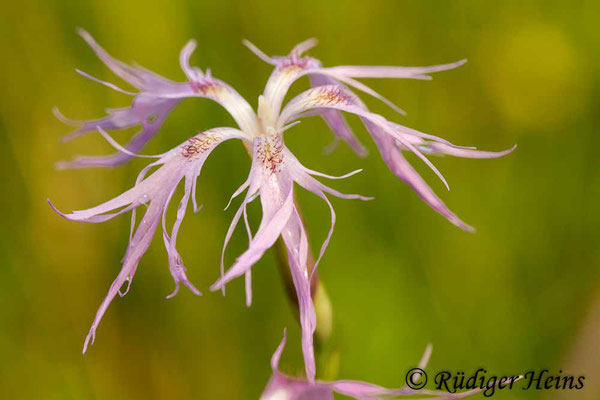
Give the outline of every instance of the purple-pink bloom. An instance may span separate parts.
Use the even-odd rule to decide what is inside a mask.
[[[131,107],[109,110],[109,116],[97,120],[77,122],[60,118],[80,126],[68,139],[96,130],[120,151],[108,157],[84,157],[68,163],[61,163],[60,167],[114,166],[129,160],[154,136],[172,109],[187,97],[208,97],[224,107],[237,123],[238,128],[217,128],[200,133],[174,149],[162,155],[142,171],[132,189],[97,207],[62,215],[69,219],[87,222],[101,222],[132,210],[132,230],[122,269],[99,308],[84,346],[94,339],[97,327],[108,306],[116,294],[125,295],[140,260],[147,249],[161,219],[163,226],[163,237],[169,258],[169,267],[176,284],[174,295],[182,282],[197,294],[201,293],[188,281],[176,244],[177,233],[191,196],[195,208],[196,179],[207,156],[222,141],[233,138],[241,139],[251,151],[252,163],[248,178],[233,195],[232,199],[246,191],[225,238],[221,263],[221,277],[211,286],[212,290],[224,289],[226,283],[238,276],[246,275],[247,304],[251,303],[251,268],[281,235],[287,248],[291,275],[297,292],[302,330],[302,343],[307,382],[314,383],[315,373],[313,342],[316,320],[310,289],[307,232],[294,200],[294,184],[322,198],[330,210],[330,230],[323,242],[314,269],[318,265],[331,238],[336,216],[327,194],[346,199],[370,199],[357,195],[343,194],[325,185],[315,178],[342,179],[359,171],[339,177],[329,176],[304,167],[285,145],[282,133],[307,116],[318,115],[323,117],[337,138],[346,142],[360,155],[367,153],[344,120],[343,113],[357,115],[368,129],[389,169],[412,187],[423,200],[453,223],[464,229],[471,229],[446,207],[404,158],[402,151],[413,152],[445,181],[426,155],[437,153],[476,158],[498,157],[511,151],[492,153],[454,145],[443,139],[402,126],[370,111],[352,89],[368,94],[384,102],[398,112],[404,112],[356,78],[396,78],[431,79],[427,74],[457,67],[465,61],[429,67],[340,66],[326,69],[317,59],[302,55],[317,43],[312,39],[295,46],[288,56],[269,57],[249,42],[244,43],[263,60],[273,65],[274,69],[259,100],[256,113],[234,89],[210,73],[190,66],[189,60],[196,43],[191,40],[181,51],[180,64],[187,78],[185,82],[174,82],[136,65],[128,65],[113,58],[84,31],[79,31],[99,57],[113,72],[139,91],[129,92],[85,74],[89,78],[134,97]],[[226,272],[224,260],[225,248],[243,215],[250,244]],[[183,179],[185,189],[171,233],[165,228],[165,213],[176,188]],[[246,205],[260,196],[263,216],[254,235],[246,217]],[[123,148],[104,131],[138,126],[142,129]],[[285,104],[284,99],[291,85],[302,76],[309,76],[312,87]],[[142,204],[148,207],[139,225],[135,228],[135,209]],[[153,173],[146,177],[152,167],[160,167]],[[119,291],[127,283],[126,292]]]
[[[484,391],[485,387],[454,394],[443,391],[426,389],[416,390],[406,386],[396,389],[384,387],[366,382],[353,380],[320,381],[310,382],[302,377],[295,377],[281,373],[279,369],[279,362],[286,343],[286,333],[284,329],[283,339],[275,351],[271,359],[272,375],[259,400],[334,400],[334,393],[360,400],[379,400],[406,397],[413,399],[418,395],[425,396],[429,399],[457,399],[466,397]],[[417,367],[423,371],[426,367],[432,352],[432,346],[428,345]]]

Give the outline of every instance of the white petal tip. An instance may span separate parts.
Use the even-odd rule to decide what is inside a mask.
[[[179,288],[178,285],[177,285],[174,291],[170,294],[166,296],[166,299],[170,299],[176,296],[178,292]]]
[[[71,163],[72,162],[64,161],[59,161],[55,163],[54,166],[56,170],[63,170],[70,169],[72,168]]]
[[[202,294],[194,285],[189,282],[186,281],[185,284],[192,293],[197,296],[202,296]]]
[[[82,353],[83,354],[85,354],[89,345],[93,345],[95,340],[95,331],[91,331],[86,337],[83,348]]]
[[[472,233],[476,233],[476,229],[470,225],[462,224],[463,225],[459,225],[459,227],[467,232]]]
[[[85,29],[78,27],[76,30],[77,34],[83,38],[86,42],[91,45],[95,44],[95,40],[93,38],[90,33],[88,33]]]
[[[58,108],[56,106],[52,108],[52,112],[55,117],[56,118],[61,122],[68,125],[75,126],[80,126],[83,124],[79,121],[76,121],[68,118],[63,115]],[[75,137],[73,136],[75,135],[66,135],[61,138],[61,142],[65,142],[70,140]]]

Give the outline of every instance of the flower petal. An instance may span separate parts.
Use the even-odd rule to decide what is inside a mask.
[[[423,67],[411,67],[389,66],[339,66],[327,68],[328,72],[354,78],[398,78],[421,79],[428,80],[432,78],[426,75],[426,74],[453,69],[465,64],[468,60],[464,59],[456,62],[445,64]]]
[[[265,62],[269,64],[274,65],[276,64],[276,61],[261,50],[255,45],[248,40],[244,39],[242,40],[243,44],[258,57]]]
[[[366,156],[367,151],[364,147],[358,140],[348,125],[343,115],[340,111],[328,109],[321,110],[321,114],[325,121],[336,137],[346,142],[358,155],[362,157]],[[334,83],[332,79],[323,75],[311,74],[309,76],[312,87],[327,85]]]
[[[297,211],[295,210],[283,231],[282,236],[286,246],[292,279],[297,294],[302,334],[302,348],[306,374],[309,383],[314,383],[314,380],[316,371],[314,353],[313,338],[316,327],[316,315],[312,299],[310,279],[308,271],[307,259],[308,253],[308,243],[305,230]]]
[[[162,214],[163,232],[163,238],[168,255],[169,261],[169,269],[176,285],[174,291],[166,298],[171,298],[175,296],[179,289],[180,282],[182,282],[195,294],[199,296],[202,293],[188,280],[186,273],[186,269],[179,253],[176,249],[176,242],[178,231],[185,214],[192,190],[192,185],[195,177],[190,178],[186,178],[185,183],[184,195],[177,210],[176,220],[172,228],[171,237],[167,234],[165,226],[166,214],[167,208],[165,207]],[[168,204],[171,197],[175,189],[174,189],[169,196]]]
[[[408,184],[417,194],[420,198],[436,211],[442,215],[455,225],[467,231],[474,231],[474,228],[460,220],[439,198],[408,162],[397,147],[393,139],[384,133],[377,127],[373,126],[370,131],[385,162],[393,173]]]
[[[176,284],[175,290],[169,297],[176,295],[180,281],[187,285],[193,293],[201,294],[188,280],[181,258],[175,247],[178,230],[183,219],[195,182],[206,159],[212,150],[223,141],[234,138],[246,138],[242,131],[230,128],[216,128],[197,135],[165,154],[157,161],[144,168],[139,175],[133,188],[105,203],[87,210],[75,211],[70,214],[60,214],[69,219],[90,222],[100,222],[133,209],[142,204],[149,205],[139,225],[134,229],[135,215],[132,215],[132,225],[129,244],[122,262],[123,268],[111,286],[95,317],[91,328],[84,345],[84,353],[89,343],[94,341],[96,330],[109,305],[117,294],[124,295],[128,290],[140,260],[150,243],[162,214],[163,226],[163,236],[169,257],[169,267]],[[178,184],[185,176],[185,191],[177,211],[177,215],[170,237],[166,231],[165,222],[166,210]],[[147,178],[146,175],[150,168],[158,165],[162,166]],[[126,282],[128,286],[123,294],[119,291]],[[108,213],[117,209],[122,210],[112,213]]]
[[[134,101],[131,107],[111,110],[109,116],[101,119],[87,121],[83,122],[80,128],[66,136],[64,140],[70,140],[83,134],[100,129],[108,130],[121,129],[139,125],[143,128],[124,146],[129,152],[136,153],[140,151],[150,139],[154,137],[174,107],[178,105],[179,100],[163,99],[139,94]],[[116,166],[131,160],[131,155],[120,152],[109,156],[95,157],[78,157],[73,161],[57,163],[59,169],[104,166]]]
[[[172,84],[172,82],[152,72],[139,68],[135,68],[115,59],[100,46],[87,31],[79,28],[78,33],[88,44],[102,61],[118,76],[132,85],[141,90],[152,91],[159,91],[166,86]]]
[[[514,146],[506,150],[497,152],[483,151],[471,149],[464,149],[458,148],[442,143],[432,143],[430,142],[421,146],[427,151],[433,154],[437,154],[437,153],[454,156],[456,157],[484,159],[501,157],[510,153],[516,149],[517,145]]]
[[[136,153],[157,133],[169,114],[179,103],[182,99],[190,97],[203,97],[211,99],[222,105],[233,117],[242,129],[252,135],[258,130],[255,113],[247,102],[231,87],[196,68],[189,65],[189,59],[195,47],[195,41],[190,41],[180,52],[180,64],[190,82],[178,83],[162,77],[140,66],[130,66],[113,58],[85,31],[80,29],[79,33],[88,43],[100,58],[114,73],[140,90],[130,107],[110,110],[108,117],[86,121],[74,121],[66,119],[55,110],[56,116],[64,122],[79,124],[80,128],[65,137],[65,141],[100,128],[107,130],[128,128],[138,125],[143,127],[125,147],[128,151]],[[132,157],[128,154],[120,153],[105,157],[78,157],[74,161],[57,163],[57,168],[77,168],[93,166],[114,166],[124,163]],[[136,94],[126,92],[112,84],[97,79],[83,73],[86,77],[100,82],[114,89],[132,95]]]
[[[262,257],[265,251],[274,244],[291,215],[293,208],[293,191],[290,190],[281,206],[270,217],[263,212],[263,219],[259,228],[248,248],[236,261],[232,267],[225,273],[226,274],[211,286],[212,291],[218,290],[229,281],[243,274]]]
[[[353,113],[360,116],[376,143],[388,167],[400,178],[409,184],[425,202],[429,204],[432,208],[446,217],[449,221],[465,230],[471,231],[474,229],[463,222],[444,205],[402,155],[396,144],[396,140],[411,150],[432,168],[444,182],[443,178],[437,169],[423,155],[416,147],[407,141],[405,136],[395,130],[395,126],[391,124],[381,116],[366,111],[356,104],[353,97],[341,88],[334,86],[321,86],[302,93],[290,101],[281,114],[279,124],[284,124],[294,117],[292,116],[314,108],[328,107]]]
[[[158,222],[160,218],[161,206],[158,202],[152,202],[149,207],[142,222],[136,231],[132,239],[126,260],[124,261],[123,266],[117,277],[113,282],[110,287],[107,295],[100,305],[84,344],[83,353],[85,353],[89,344],[94,342],[96,330],[100,322],[108,307],[125,282],[130,283],[136,270],[140,259],[147,249],[151,241]]]

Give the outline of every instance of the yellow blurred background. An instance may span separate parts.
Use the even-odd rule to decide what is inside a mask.
[[[136,62],[170,79],[183,80],[177,53],[190,37],[199,40],[192,62],[232,85],[255,106],[271,69],[240,44],[245,37],[270,54],[286,54],[296,42],[316,36],[321,44],[310,52],[327,64],[428,65],[468,58],[470,62],[456,70],[435,74],[433,82],[374,80],[367,82],[408,112],[405,118],[370,100],[372,108],[401,123],[461,144],[497,151],[519,144],[515,153],[497,160],[433,159],[452,186],[448,193],[430,172],[415,163],[445,202],[460,216],[479,230],[474,235],[460,231],[428,208],[388,170],[357,120],[349,120],[371,153],[361,160],[342,144],[331,156],[322,154],[332,136],[320,119],[305,120],[286,135],[287,144],[307,167],[336,175],[363,167],[360,175],[333,185],[342,191],[374,196],[373,202],[333,200],[339,218],[333,239],[319,270],[334,309],[335,350],[340,365],[331,367],[337,377],[365,380],[387,386],[403,386],[405,371],[417,361],[428,342],[435,344],[429,370],[473,370],[481,366],[500,375],[543,369],[586,376],[586,389],[576,392],[500,391],[494,399],[600,399],[600,163],[596,153],[600,143],[600,38],[598,1],[341,1],[118,1],[114,0],[3,2],[0,30],[0,162],[2,230],[0,240],[0,398],[17,399],[257,399],[270,374],[269,360],[286,325],[291,334],[281,367],[291,373],[302,371],[298,326],[286,298],[271,251],[254,268],[254,305],[245,308],[242,279],[230,284],[226,298],[207,289],[217,278],[220,249],[234,210],[222,211],[230,195],[245,180],[250,164],[240,143],[228,142],[212,153],[199,180],[198,195],[203,211],[187,216],[177,241],[191,280],[205,293],[199,299],[184,289],[173,300],[164,299],[173,288],[163,244],[158,237],[142,260],[130,293],[112,304],[97,332],[96,342],[83,357],[80,351],[94,314],[118,270],[128,240],[129,218],[124,216],[99,225],[68,222],[50,211],[48,197],[64,211],[94,206],[130,188],[146,160],[137,159],[120,168],[56,171],[53,163],[81,154],[106,154],[113,150],[95,133],[64,145],[58,139],[71,130],[51,116],[53,105],[74,119],[102,117],[104,108],[128,106],[128,98],[75,74],[75,67],[123,86],[75,33],[76,27],[86,28],[116,59]],[[158,136],[142,151],[147,154],[162,153],[200,130],[234,123],[219,106],[201,98],[184,101],[171,115]],[[317,247],[328,229],[328,208],[312,194],[299,193],[313,247]],[[239,228],[227,253],[229,263],[245,248],[245,233]],[[122,144],[131,132],[113,133]],[[261,212],[253,207],[252,220],[257,224]]]

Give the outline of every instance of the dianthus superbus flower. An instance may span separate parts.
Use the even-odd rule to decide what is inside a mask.
[[[207,156],[221,142],[233,138],[242,140],[250,151],[252,160],[248,178],[231,197],[236,197],[246,191],[225,238],[221,263],[221,277],[211,286],[212,290],[224,289],[227,282],[241,275],[246,275],[247,303],[251,302],[250,269],[281,236],[287,249],[289,265],[298,300],[302,330],[302,344],[307,382],[314,383],[315,373],[313,342],[316,320],[310,287],[311,275],[319,264],[331,237],[336,217],[328,195],[348,199],[370,199],[364,196],[343,194],[325,185],[316,178],[337,179],[348,177],[358,171],[339,177],[330,176],[304,167],[285,145],[283,133],[304,117],[319,115],[323,117],[337,138],[346,142],[361,156],[367,152],[351,131],[342,114],[353,114],[359,117],[374,140],[383,158],[394,174],[409,184],[424,201],[454,224],[464,229],[471,229],[446,207],[404,158],[402,151],[411,151],[443,178],[426,156],[435,153],[447,154],[461,157],[488,158],[501,156],[512,150],[494,153],[456,146],[443,139],[402,126],[370,111],[353,90],[372,95],[402,113],[395,105],[355,78],[396,78],[429,79],[427,74],[457,67],[465,61],[430,67],[400,67],[344,66],[326,68],[317,60],[303,54],[317,43],[312,39],[295,46],[288,56],[269,57],[247,41],[247,46],[265,61],[273,65],[274,69],[259,100],[256,113],[234,89],[211,74],[190,66],[189,60],[195,44],[192,40],[181,51],[180,64],[188,80],[176,83],[136,65],[130,66],[112,58],[85,31],[79,32],[101,59],[113,72],[136,88],[138,92],[129,92],[106,82],[101,83],[134,97],[131,107],[110,110],[108,116],[97,120],[79,122],[80,127],[66,138],[72,138],[88,132],[98,131],[119,150],[118,154],[99,158],[81,157],[60,167],[115,166],[135,156],[156,133],[170,112],[182,99],[190,97],[207,97],[222,105],[234,118],[238,128],[217,128],[200,133],[161,156],[142,171],[133,188],[97,207],[62,215],[69,219],[87,222],[101,222],[132,210],[132,230],[122,269],[97,313],[84,346],[85,350],[109,304],[117,294],[126,294],[140,260],[161,220],[170,269],[176,284],[174,295],[182,282],[196,294],[200,293],[187,279],[181,257],[175,247],[178,230],[191,197],[195,205],[196,180]],[[330,229],[322,244],[314,269],[309,270],[307,232],[294,199],[296,185],[319,196],[330,209]],[[243,215],[250,244],[226,272],[224,261],[225,248]],[[184,194],[178,208],[176,220],[169,234],[165,224],[165,212],[180,181],[184,181]],[[123,148],[104,131],[140,125],[142,129]],[[248,225],[245,207],[258,196],[262,207],[262,220],[255,233]],[[312,87],[284,105],[284,99],[291,85],[302,76],[308,76]],[[139,225],[135,227],[135,208],[146,204],[147,210]],[[76,123],[63,117],[57,113],[65,122]],[[147,177],[152,167],[159,168]],[[119,290],[126,284],[124,293]]]
[[[419,390],[413,389],[406,385],[401,388],[387,388],[367,382],[352,380],[323,381],[309,382],[305,378],[286,375],[279,371],[279,364],[286,342],[286,334],[284,330],[283,339],[275,351],[271,359],[272,375],[259,400],[334,400],[334,393],[360,400],[370,400],[407,398],[414,399],[418,396],[425,396],[429,399],[460,399],[478,393],[486,389],[478,388],[459,393],[449,393],[444,391],[423,389]],[[426,368],[433,348],[428,345],[417,367],[422,371]],[[414,376],[420,380],[423,376]]]

